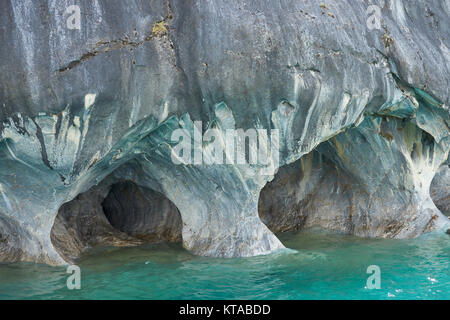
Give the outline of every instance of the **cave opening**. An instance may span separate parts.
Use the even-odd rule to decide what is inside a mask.
[[[351,214],[352,207],[351,196],[351,190],[357,182],[350,175],[338,169],[337,165],[315,149],[294,162],[280,168],[272,181],[268,182],[261,191],[258,206],[258,211],[261,221],[275,234],[293,231],[300,231],[310,229],[320,229],[337,232],[350,233],[352,227]]]
[[[412,123],[392,118],[383,118],[374,117],[366,119],[359,127],[351,128],[332,137],[318,145],[315,149],[298,160],[280,168],[272,181],[267,183],[260,193],[258,209],[260,219],[274,233],[312,229],[317,229],[369,238],[413,238],[427,232],[438,230],[448,222],[449,211],[448,198],[450,168],[447,156],[438,146],[432,136]]]
[[[67,261],[72,261],[79,257],[85,249],[96,247],[108,247],[133,246],[152,243],[160,243],[165,242],[180,243],[182,239],[182,223],[181,216],[176,206],[162,194],[151,189],[139,186],[131,181],[120,181],[110,184],[105,182],[93,187],[85,193],[81,193],[74,199],[62,205],[59,210],[52,229],[51,238],[53,244],[58,253]]]
[[[176,206],[168,199],[160,193],[148,188],[141,187],[134,183],[129,181],[124,181],[114,184],[111,188],[108,194],[102,203],[102,207],[105,215],[110,224],[116,229],[138,239],[150,242],[168,241],[169,242],[181,242],[181,231],[182,223],[181,216]]]

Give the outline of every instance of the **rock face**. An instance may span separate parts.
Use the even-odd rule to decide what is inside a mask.
[[[438,209],[444,214],[450,217],[450,169],[449,164],[444,164],[439,170],[436,174],[432,182],[431,189],[431,196]]]
[[[280,169],[275,179],[266,186],[261,193],[260,207],[260,216],[270,229],[277,232],[290,230],[316,227],[366,237],[392,237],[397,238],[414,237],[447,224],[449,220],[437,209],[430,197],[430,185],[435,172],[439,172],[434,181],[435,201],[444,205],[448,189],[444,168],[438,171],[441,163],[446,160],[447,155],[429,135],[411,123],[395,118],[368,117],[359,126],[348,130],[319,145],[316,150],[290,165]]]
[[[435,174],[448,157],[450,140],[449,127],[450,7],[448,1],[307,1],[181,0],[79,1],[80,29],[68,28],[73,15],[70,1],[5,1],[0,4],[0,84],[0,261],[33,261],[61,265],[104,232],[111,234],[111,242],[130,241],[141,231],[150,231],[162,221],[171,231],[169,238],[175,237],[177,223],[165,214],[177,208],[181,217],[183,246],[196,254],[228,257],[264,254],[284,247],[262,220],[275,232],[316,225],[363,236],[410,237],[432,230],[443,230],[448,221],[431,201],[429,189]],[[212,143],[197,137],[211,128],[221,144],[228,130],[238,129],[267,131],[268,163],[264,164],[206,164],[214,155],[209,151]],[[130,217],[121,216],[119,208],[109,196],[109,179],[115,183],[127,181],[169,202],[149,229],[142,212],[146,204],[126,204]],[[176,165],[172,156],[177,144],[171,137],[180,128],[191,134],[200,145],[203,162]],[[448,193],[448,185],[439,180],[433,188],[434,200]],[[126,200],[135,191],[113,188],[113,193]],[[79,225],[79,219],[92,221],[93,228]],[[151,198],[149,209],[159,208],[158,200]],[[368,27],[373,18],[379,19],[379,28]],[[369,13],[378,8],[380,16]]]

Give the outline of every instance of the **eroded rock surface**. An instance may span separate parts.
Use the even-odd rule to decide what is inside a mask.
[[[450,216],[450,168],[447,160],[447,163],[442,166],[436,174],[432,182],[431,187],[431,196],[433,201],[436,205],[439,210],[445,215]]]
[[[325,201],[327,190],[334,190],[323,208],[337,208],[331,216],[313,207],[306,214],[280,222],[279,229],[287,229],[292,219],[294,224],[325,220],[322,224],[362,235],[405,237],[440,228],[445,221],[430,200],[428,187],[449,151],[449,84],[450,10],[448,1],[323,1],[229,1],[223,0],[189,1],[181,0],[79,1],[81,16],[80,30],[67,29],[67,1],[10,1],[0,3],[0,84],[0,261],[20,260],[59,264],[65,261],[52,244],[51,232],[60,207],[73,200],[89,203],[83,194],[112,174],[117,182],[129,181],[162,194],[178,208],[182,221],[182,238],[184,246],[196,254],[232,257],[268,253],[284,247],[258,216],[259,191],[275,176],[274,153],[266,168],[250,165],[176,165],[169,157],[175,143],[170,138],[175,129],[182,128],[191,132],[215,127],[222,136],[226,129],[260,129],[280,131],[280,142],[268,140],[268,147],[279,146],[280,171],[325,143],[327,150],[316,150],[326,158],[325,175],[311,173],[312,184],[291,191],[299,200],[285,199],[294,204],[306,205],[305,194]],[[380,29],[367,28],[368,6],[377,4],[381,11]],[[68,221],[74,220],[84,205],[80,203],[68,211]],[[100,210],[97,199],[83,214]],[[328,170],[337,171],[336,178],[326,179]],[[194,121],[203,121],[204,127],[195,130]],[[412,132],[407,138],[397,128]],[[356,204],[348,205],[352,196],[357,198]],[[351,206],[351,211],[338,211]]]
[[[436,207],[430,196],[430,185],[435,173],[440,172],[437,176],[435,198],[440,203],[445,203],[445,195],[448,191],[448,186],[443,185],[445,170],[438,167],[446,159],[448,152],[441,149],[432,137],[410,122],[394,118],[368,117],[362,124],[338,135],[320,145],[314,152],[302,157],[299,161],[280,169],[275,179],[263,189],[259,206],[261,219],[275,232],[316,227],[366,237],[392,237],[397,238],[414,237],[428,231],[445,228],[449,221]]]

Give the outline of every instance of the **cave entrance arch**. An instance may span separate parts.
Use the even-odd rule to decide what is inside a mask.
[[[61,206],[52,228],[51,239],[56,251],[67,261],[73,261],[87,248],[92,247],[115,246],[133,246],[147,243],[168,242],[181,242],[182,228],[181,216],[176,206],[162,194],[149,188],[142,187],[130,181],[121,181],[111,184],[105,181]]]

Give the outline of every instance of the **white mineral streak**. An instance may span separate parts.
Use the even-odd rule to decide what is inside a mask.
[[[84,102],[84,106],[87,111],[95,102],[96,96],[96,95],[97,94],[86,94],[85,97]]]

